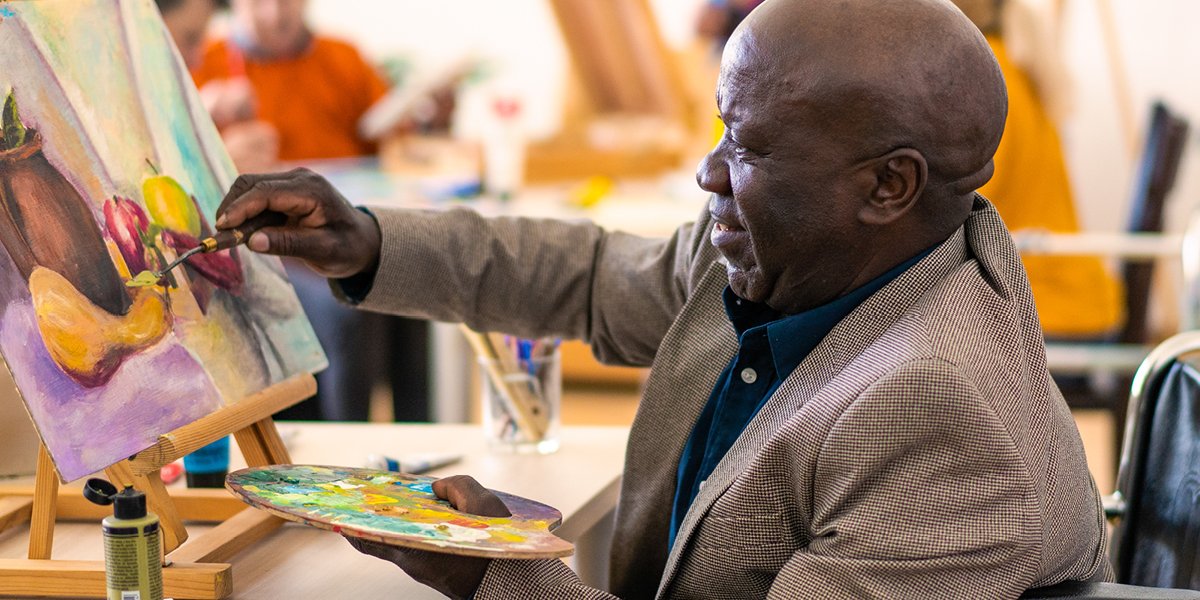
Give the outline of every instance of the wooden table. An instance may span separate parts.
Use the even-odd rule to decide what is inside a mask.
[[[619,427],[564,427],[561,450],[548,456],[489,453],[478,425],[347,424],[335,423],[281,423],[280,430],[296,463],[360,466],[368,454],[400,455],[423,452],[457,452],[465,455],[462,462],[430,473],[436,476],[472,474],[486,486],[539,500],[560,509],[565,518],[557,533],[570,541],[595,539],[615,506],[628,429]],[[358,600],[405,598],[443,598],[440,594],[413,581],[392,564],[357,553],[338,535],[292,523],[233,558],[234,598],[241,600],[292,598],[354,598]],[[95,560],[102,556],[99,523],[60,523],[56,528],[54,558]],[[0,558],[24,558],[28,529],[23,527],[0,534]],[[601,569],[606,558],[600,548],[586,543],[579,545],[575,562],[590,573]],[[234,468],[241,466],[234,452]]]

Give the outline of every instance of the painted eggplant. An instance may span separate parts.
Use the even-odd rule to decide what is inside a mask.
[[[95,217],[85,200],[68,180],[50,163],[42,152],[43,140],[37,130],[29,129],[20,145],[0,152],[0,240],[27,282],[35,267],[44,267],[60,274],[94,304],[112,315],[126,315],[133,303],[113,263]]]

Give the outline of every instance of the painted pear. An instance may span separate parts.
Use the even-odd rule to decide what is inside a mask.
[[[155,168],[155,175],[146,179],[142,184],[143,199],[153,222],[165,229],[198,237],[201,233],[201,219],[195,204],[190,196],[178,182],[169,176],[159,173]]]
[[[66,373],[85,387],[96,387],[106,383],[127,356],[159,341],[170,329],[170,315],[164,300],[156,288],[138,288],[133,291],[133,304],[125,316],[115,316],[94,304],[61,275],[47,268],[35,267],[29,279],[30,290],[41,337],[54,362]]]

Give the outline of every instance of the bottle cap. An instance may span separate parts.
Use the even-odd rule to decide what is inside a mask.
[[[118,492],[117,488],[111,483],[103,479],[95,478],[91,478],[86,481],[83,491],[83,494],[86,499],[98,505],[108,505],[113,503],[113,498]]]
[[[126,488],[118,494],[113,497],[114,501],[114,514],[117,519],[128,520],[145,518],[147,514],[147,501],[145,494],[130,486]]]
[[[85,498],[96,504],[103,505],[113,504],[115,518],[124,520],[139,519],[147,516],[147,502],[144,494],[130,486],[119,492],[113,484],[105,480],[93,477],[86,482],[83,492]]]

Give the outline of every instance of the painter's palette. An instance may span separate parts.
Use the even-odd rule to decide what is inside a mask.
[[[236,471],[228,476],[226,486],[250,505],[287,519],[345,535],[402,547],[467,556],[513,559],[559,558],[573,554],[573,545],[549,532],[561,522],[562,514],[551,506],[496,491],[513,516],[501,518],[483,517],[460,512],[435,496],[430,487],[434,478],[367,469],[303,465],[273,465]]]

